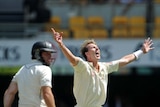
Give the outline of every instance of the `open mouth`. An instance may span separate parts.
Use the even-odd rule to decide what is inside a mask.
[[[96,56],[99,57],[100,55],[100,53],[98,52],[96,52]]]

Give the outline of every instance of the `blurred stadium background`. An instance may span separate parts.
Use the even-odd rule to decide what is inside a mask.
[[[17,72],[20,66],[30,62],[30,52],[32,44],[36,41],[41,40],[48,40],[54,42],[52,39],[52,34],[50,28],[53,27],[58,31],[64,31],[64,40],[67,46],[77,55],[79,55],[79,46],[84,39],[93,38],[97,41],[100,46],[102,53],[102,61],[108,61],[113,60],[134,51],[140,47],[144,39],[151,37],[154,41],[155,50],[149,53],[139,60],[121,69],[120,68],[120,73],[109,74],[109,81],[108,98],[104,107],[159,107],[160,105],[159,101],[160,95],[160,75],[159,71],[160,67],[160,42],[159,44],[160,36],[160,0],[15,0],[0,0],[0,107],[3,107],[3,95],[11,80],[13,75]],[[53,70],[53,90],[56,99],[57,107],[73,107],[75,104],[75,100],[72,92],[73,82],[73,70],[59,49],[59,54],[56,63],[52,68]],[[14,102],[13,107],[17,107],[18,96]]]

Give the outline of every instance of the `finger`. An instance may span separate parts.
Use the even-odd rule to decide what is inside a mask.
[[[154,43],[150,43],[149,46],[151,47],[153,44]]]
[[[148,44],[152,43],[152,40],[149,36],[146,40],[145,38],[145,43],[150,43]]]
[[[148,38],[144,40],[144,44],[145,43],[147,42],[149,38]]]
[[[149,44],[153,44],[152,39],[151,41],[150,39]]]
[[[55,28],[51,28],[51,31],[52,29],[53,33],[55,33],[57,32],[53,29]]]
[[[58,33],[61,38],[63,34],[63,33],[64,32],[59,32],[61,33]]]
[[[63,35],[63,32],[60,32],[61,35]]]
[[[149,36],[146,40],[146,41],[150,41],[151,39]]]
[[[152,39],[150,38],[148,38],[148,41],[152,41]]]
[[[152,47],[151,50],[152,50],[156,47]]]

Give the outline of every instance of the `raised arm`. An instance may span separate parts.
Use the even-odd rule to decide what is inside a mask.
[[[70,62],[73,66],[77,65],[78,61],[78,58],[74,55],[73,54],[65,45],[63,42],[63,36],[62,38],[63,32],[59,32],[61,33],[55,31],[54,28],[51,28],[51,29],[53,33],[53,37],[54,39],[57,43],[65,56]]]
[[[119,60],[119,67],[122,67],[130,63],[139,58],[142,54],[146,54],[147,53],[151,50],[155,48],[151,46],[153,45],[153,44],[151,39],[149,38],[145,40],[141,49],[131,54],[127,55],[123,57]]]

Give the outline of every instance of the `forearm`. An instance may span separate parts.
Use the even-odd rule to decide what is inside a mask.
[[[9,86],[7,90],[5,91],[3,101],[4,103],[4,107],[11,107],[12,104],[14,100],[16,94],[18,90],[17,83],[12,81]]]
[[[128,55],[127,55],[123,57],[119,60],[119,66],[122,67],[134,61],[135,59],[136,61],[136,58],[134,54],[130,54]]]
[[[72,52],[62,43],[60,44],[59,45],[59,46],[65,56],[70,62],[72,65],[76,65],[77,64],[77,60],[76,56],[74,56]]]
[[[3,101],[4,107],[11,107],[12,103],[13,103],[15,96],[15,94],[9,93],[8,94],[8,90],[7,90],[4,95]]]
[[[134,52],[131,54],[127,55],[123,57],[118,61],[120,61],[119,66],[120,64],[120,67],[124,66],[138,59],[139,59],[139,58],[143,53],[143,51],[141,50],[137,50],[139,51]]]
[[[47,106],[48,107],[56,107],[55,102],[55,101],[54,97],[52,93],[45,93],[43,96],[46,104]]]

